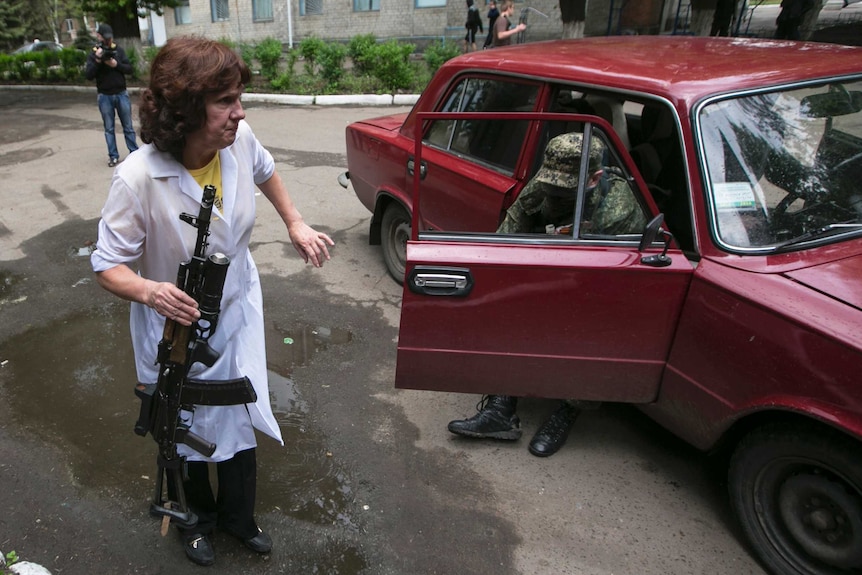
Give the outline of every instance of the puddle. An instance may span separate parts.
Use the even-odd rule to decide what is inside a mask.
[[[0,270],[0,304],[10,301],[16,286],[20,283],[22,278],[13,274],[6,270]]]
[[[107,305],[27,332],[0,345],[0,383],[16,424],[64,447],[70,458],[73,480],[81,486],[141,501],[144,506],[152,493],[156,469],[156,445],[149,436],[143,439],[132,432],[140,405],[133,393],[135,371],[128,329],[128,307],[123,303]],[[349,474],[327,450],[326,439],[310,427],[309,405],[289,377],[291,367],[304,364],[331,345],[350,343],[351,332],[329,328],[301,326],[288,329],[272,325],[266,337],[279,346],[277,373],[270,371],[270,398],[285,441],[285,447],[260,434],[258,461],[258,513],[281,512],[303,522],[356,528],[351,515],[354,496]],[[354,550],[347,549],[340,558],[331,556],[330,573],[354,573],[364,568],[365,560]],[[0,298],[15,280],[8,274],[0,274]]]

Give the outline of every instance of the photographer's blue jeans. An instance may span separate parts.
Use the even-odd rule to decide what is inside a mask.
[[[108,149],[109,159],[119,160],[115,131],[115,111],[120,120],[123,130],[126,146],[130,153],[137,150],[136,136],[132,121],[132,112],[130,99],[127,90],[115,95],[98,94],[98,105],[103,121],[105,132],[105,138]]]

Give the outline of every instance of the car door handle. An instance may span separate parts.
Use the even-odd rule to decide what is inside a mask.
[[[411,271],[407,279],[409,289],[415,293],[427,295],[464,296],[470,293],[473,286],[473,280],[472,275],[468,269],[442,267],[416,266]]]
[[[409,158],[407,164],[407,171],[411,178],[414,174],[415,164],[414,158]],[[420,180],[424,180],[427,174],[427,165],[424,161],[420,163]]]

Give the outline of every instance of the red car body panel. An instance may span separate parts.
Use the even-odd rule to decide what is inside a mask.
[[[510,246],[448,244],[444,242],[417,242],[408,245],[408,260],[418,266],[444,261],[450,266],[469,268],[475,288],[463,298],[430,299],[405,289],[396,382],[409,382],[411,388],[482,392],[492,383],[496,392],[520,395],[644,403],[654,401],[693,269],[684,257],[677,257],[671,267],[660,270],[638,266],[639,256],[634,248],[607,248]],[[642,294],[650,294],[650,306],[641,306]],[[518,268],[518,281],[512,281],[511,268]]]
[[[708,449],[736,419],[761,410],[781,410],[808,414],[862,437],[862,393],[859,376],[862,365],[862,312],[776,272],[752,273],[734,269],[710,260],[703,260],[697,269],[680,321],[659,400],[644,409],[658,421],[696,446]]]

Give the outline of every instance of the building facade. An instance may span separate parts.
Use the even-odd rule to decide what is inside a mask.
[[[290,48],[310,36],[329,41],[345,41],[360,34],[372,34],[380,40],[395,39],[420,43],[443,38],[461,41],[465,35],[466,0],[336,0],[184,0],[179,7],[165,10],[164,16],[150,18],[142,27],[148,36],[142,41],[159,45],[172,36],[191,34],[226,40],[239,44],[255,44],[266,38],[275,38]],[[692,0],[588,0],[584,32],[586,36],[625,34],[684,33],[690,16]],[[515,3],[514,21],[525,19],[528,27],[520,41],[538,41],[562,37],[562,25],[558,0],[520,0]],[[487,4],[485,0],[477,0],[483,15],[483,22],[487,31]],[[699,0],[714,5],[715,0]]]

